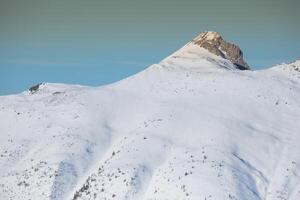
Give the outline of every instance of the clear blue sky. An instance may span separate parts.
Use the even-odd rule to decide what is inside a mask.
[[[150,1],[136,0],[119,1],[113,0],[108,1],[98,0],[0,0],[0,95],[18,93],[39,82],[54,82],[80,84],[97,86],[118,80],[142,70],[152,63],[157,62],[179,48],[202,31],[211,30],[220,32],[223,38],[239,45],[243,51],[247,62],[254,69],[271,66],[277,63],[292,61],[300,56],[300,23],[299,0],[254,0],[250,1],[234,0],[211,0],[207,1],[193,0],[154,0]]]

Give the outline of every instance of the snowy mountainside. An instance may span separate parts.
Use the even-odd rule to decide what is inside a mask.
[[[26,91],[20,94],[0,97],[0,199],[49,199],[53,200],[68,199],[160,199],[185,199],[292,200],[300,200],[300,135],[299,130],[300,110],[299,61],[259,71],[239,70],[228,60],[216,55],[197,45],[190,43],[162,61],[135,75],[110,85],[95,87],[47,83],[41,84],[35,92]]]
[[[300,77],[300,60],[296,60],[295,62],[289,63],[287,64],[285,63],[278,65],[275,66],[270,69],[269,70],[269,71],[273,71],[273,73],[275,73],[287,76],[292,79],[299,79]]]

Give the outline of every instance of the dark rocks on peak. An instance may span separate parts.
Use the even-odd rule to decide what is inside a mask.
[[[38,91],[40,87],[42,84],[43,83],[38,83],[40,84],[37,84],[29,88],[29,90],[31,93],[32,94],[33,94]]]
[[[238,68],[236,69],[245,70],[250,70],[250,68],[248,64],[243,60],[243,54],[241,50],[237,45],[230,43],[226,41],[221,37],[219,33],[212,31],[207,31],[202,33],[198,36],[192,40],[193,43],[208,50],[210,52],[216,55],[229,60]]]

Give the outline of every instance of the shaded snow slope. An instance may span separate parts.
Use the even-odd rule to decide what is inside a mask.
[[[87,87],[71,85],[45,83],[33,94],[27,91],[20,94],[0,97],[0,199],[49,199],[53,200],[66,199],[171,199],[198,199],[279,200],[287,199],[294,200],[300,199],[300,124],[300,100],[299,71],[286,72],[295,65],[300,66],[298,62],[260,71],[240,71],[229,61],[210,53],[198,46],[188,45],[164,60],[131,77],[107,86],[99,87]]]

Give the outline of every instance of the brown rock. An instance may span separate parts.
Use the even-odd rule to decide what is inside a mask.
[[[221,37],[219,33],[211,31],[207,31],[202,33],[198,36],[192,40],[193,43],[208,50],[210,52],[218,56],[220,56],[231,61],[238,69],[245,70],[249,70],[250,68],[247,63],[243,60],[243,54],[239,47],[237,45],[230,43],[226,41]]]

